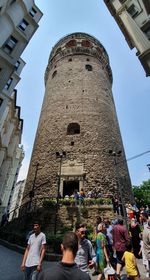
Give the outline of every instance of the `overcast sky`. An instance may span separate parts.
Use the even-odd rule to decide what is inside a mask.
[[[145,77],[145,73],[138,59],[135,54],[136,50],[130,50],[118,26],[106,7],[102,0],[78,0],[74,1],[68,0],[36,0],[35,3],[42,11],[44,15],[39,23],[39,27],[27,47],[22,56],[26,63],[21,75],[21,80],[17,87],[18,92],[17,105],[21,106],[21,116],[24,120],[24,126],[22,140],[22,144],[24,145],[25,155],[18,179],[25,179],[30,159],[36,131],[43,98],[45,89],[44,86],[44,75],[51,49],[59,39],[68,34],[74,32],[85,32],[96,37],[103,45],[108,53],[113,74],[113,93],[121,132],[127,159],[150,150],[150,131],[149,126],[150,96],[150,79]],[[150,152],[144,155],[128,162],[128,165],[132,183],[134,185],[139,185],[145,180],[150,179],[150,172],[148,171],[147,164],[150,164]]]

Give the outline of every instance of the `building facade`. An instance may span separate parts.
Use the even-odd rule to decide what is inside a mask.
[[[7,203],[9,201],[10,189],[13,184],[12,171],[14,169],[14,165],[18,156],[18,146],[21,142],[21,138],[23,125],[23,121],[20,116],[20,107],[16,105],[17,92],[15,88],[20,79],[20,75],[25,63],[20,57],[38,27],[38,23],[42,15],[41,12],[35,4],[33,0],[18,0],[14,1],[8,0],[0,0],[0,220],[3,213],[6,209]],[[14,181],[16,180],[14,172]],[[9,186],[7,182],[11,182]]]
[[[18,217],[19,216],[19,212],[23,196],[25,185],[25,180],[21,180],[23,181],[19,181],[15,184],[14,185],[11,192],[11,196],[10,196],[8,209],[9,215],[9,221],[13,220],[13,219]]]
[[[46,89],[38,127],[31,159],[25,191],[25,196],[32,191],[34,199],[38,200],[48,197],[57,197],[59,191],[62,196],[71,195],[76,190],[80,191],[83,187],[86,193],[95,188],[104,196],[110,197],[118,193],[118,186],[122,185],[123,196],[128,195],[128,200],[132,200],[131,184],[130,180],[122,141],[112,93],[112,72],[109,63],[109,59],[106,51],[102,45],[96,38],[84,33],[75,33],[62,38],[54,47],[51,52],[47,68],[45,74],[45,83]]]
[[[10,209],[10,206],[11,200],[17,180],[20,168],[22,164],[22,161],[24,157],[24,153],[23,146],[19,147],[17,147],[15,154],[15,155],[13,158],[12,165],[11,163],[10,169],[8,175],[6,179],[5,188],[5,192],[4,190],[2,198],[3,204],[3,212],[9,213]]]
[[[128,44],[131,49],[135,48],[137,49],[137,53],[136,54],[140,61],[145,71],[146,75],[146,76],[150,76],[150,0],[104,0],[104,1],[112,15],[115,19],[120,28],[123,33]]]

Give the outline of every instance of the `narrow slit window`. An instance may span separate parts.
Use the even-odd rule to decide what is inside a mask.
[[[52,80],[57,74],[57,70],[55,70],[52,75]]]

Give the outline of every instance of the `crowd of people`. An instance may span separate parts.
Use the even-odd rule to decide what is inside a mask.
[[[142,258],[145,269],[145,276],[150,278],[150,220],[146,212],[140,213],[139,222],[137,221],[135,216],[131,218],[128,230],[124,225],[122,219],[116,219],[110,222],[110,219],[101,219],[101,217],[97,217],[93,231],[94,231],[94,236],[92,244],[88,238],[86,225],[83,224],[77,225],[74,232],[67,232],[64,235],[63,241],[61,245],[62,257],[61,261],[51,268],[41,271],[41,267],[45,252],[46,239],[45,234],[41,232],[41,227],[38,221],[34,223],[34,230],[28,240],[28,244],[22,262],[21,269],[25,274],[25,280],[33,279],[34,280],[38,278],[40,280],[66,280],[70,279],[72,280],[91,279],[89,275],[89,269],[94,268],[93,276],[97,274],[97,280],[108,279],[107,277],[111,275],[112,279],[120,279],[121,271],[124,265],[128,276],[132,280],[140,280],[140,273],[137,265],[136,258]]]
[[[79,192],[76,188],[74,191],[71,195],[68,195],[68,194],[63,197],[66,199],[74,198],[73,199],[75,200],[75,204],[77,205],[81,205],[84,204],[84,199],[94,199],[101,198],[102,196],[101,192],[96,190],[96,188],[95,188],[91,190],[89,190],[86,194],[83,188],[82,187],[80,191]],[[60,198],[62,198],[61,194],[60,193]]]

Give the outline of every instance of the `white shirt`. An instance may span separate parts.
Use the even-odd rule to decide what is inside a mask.
[[[107,235],[109,239],[110,244],[112,245],[113,243],[112,231],[112,227],[110,224],[107,229]]]
[[[140,241],[142,256],[143,264],[146,265],[147,269],[148,267],[148,260],[146,258],[143,245],[143,240]]]
[[[30,245],[29,251],[28,254],[26,261],[25,266],[28,267],[39,265],[40,260],[40,256],[43,243],[44,244],[46,244],[46,237],[44,233],[40,232],[40,234],[36,235],[35,234],[35,233],[31,235],[28,241],[28,245]]]

